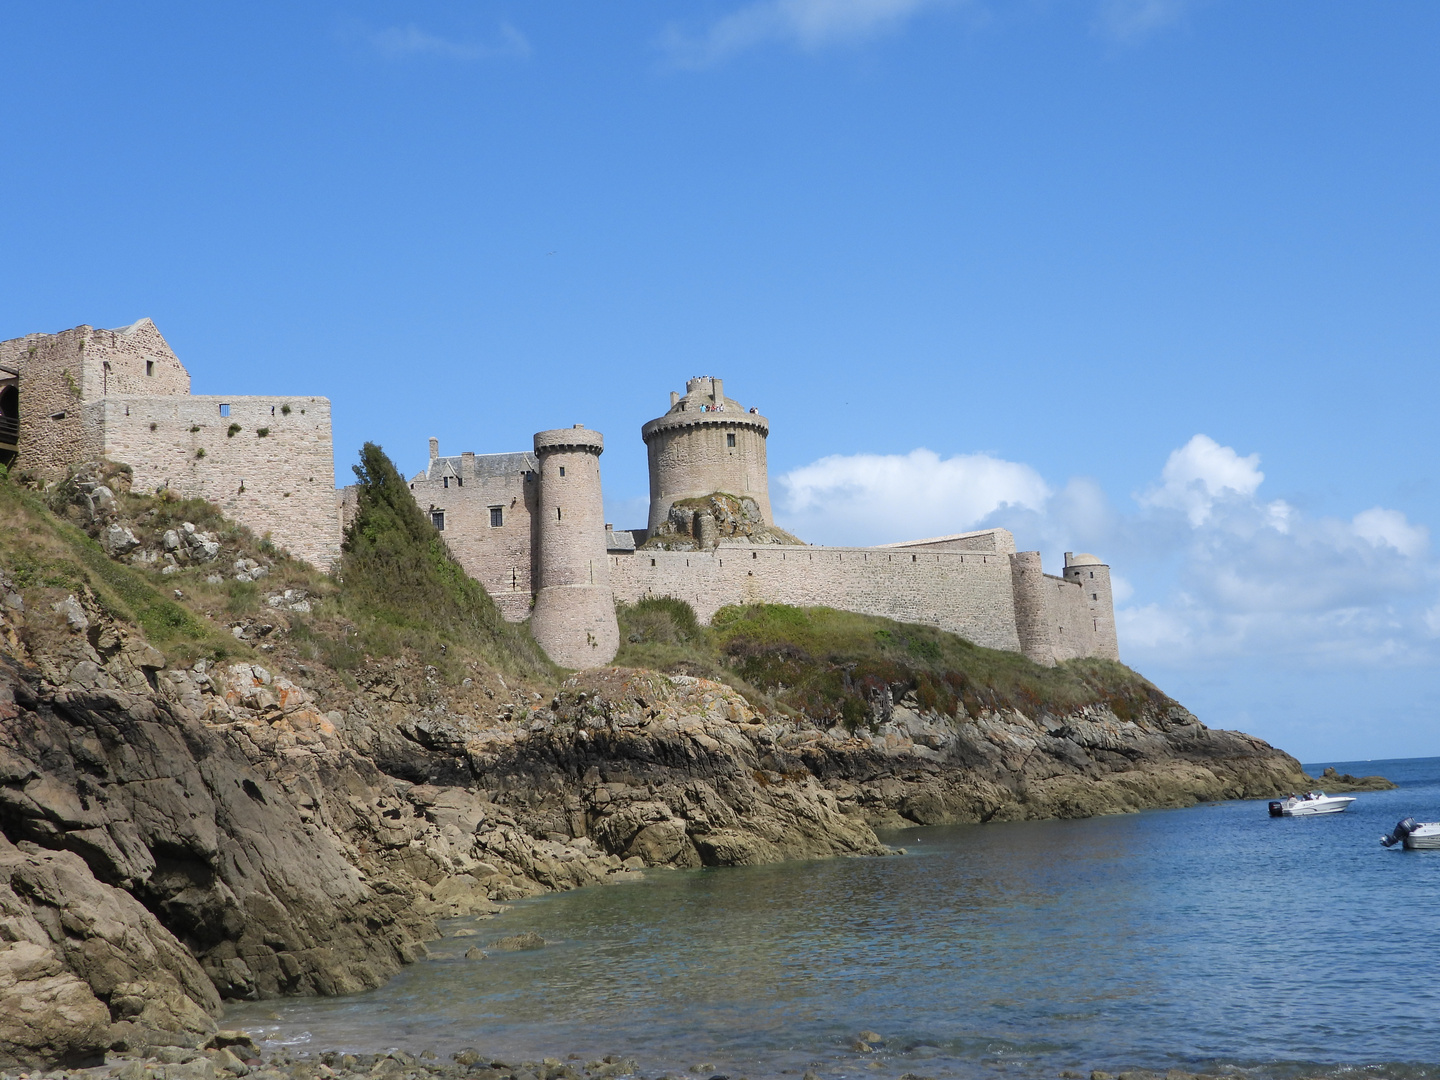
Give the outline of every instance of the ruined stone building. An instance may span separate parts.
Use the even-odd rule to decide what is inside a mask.
[[[936,626],[988,647],[1017,651],[1045,665],[1085,656],[1119,658],[1108,567],[1093,555],[1067,553],[1062,577],[1043,572],[1038,551],[1019,552],[1010,531],[994,529],[867,548],[809,546],[774,525],[769,498],[766,454],[769,420],[724,394],[721,379],[691,378],[684,395],[672,392],[670,410],[641,427],[648,453],[651,497],[647,527],[620,531],[600,518],[602,437],[581,427],[539,433],[532,452],[442,457],[433,438],[428,469],[411,479],[411,490],[467,571],[487,588],[509,620],[529,618],[537,640],[558,662],[577,667],[608,663],[619,643],[613,612],[602,596],[633,603],[646,596],[674,596],[690,603],[703,623],[725,605],[763,602],[825,606]]]
[[[192,396],[189,374],[149,318],[112,331],[84,325],[55,334],[34,334],[0,343],[0,462],[45,477],[58,477],[75,464],[104,457],[132,466],[135,491],[168,490],[183,498],[198,497],[217,503],[227,515],[318,567],[327,568],[338,555],[341,536],[336,503],[329,399],[316,396]]]

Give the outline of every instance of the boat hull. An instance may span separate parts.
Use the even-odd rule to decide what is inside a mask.
[[[1343,812],[1356,800],[1352,797],[1342,796],[1326,796],[1322,794],[1312,798],[1294,798],[1273,801],[1268,805],[1271,817],[1294,817],[1315,816]]]
[[[1422,826],[1403,839],[1404,847],[1408,850],[1440,850],[1440,825],[1429,824]]]

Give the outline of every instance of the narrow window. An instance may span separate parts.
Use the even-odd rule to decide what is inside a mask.
[[[727,433],[727,447],[732,448],[736,446],[736,441],[734,433]]]
[[[222,417],[230,417],[230,403],[223,403],[219,405],[219,412]]]
[[[559,475],[564,478],[565,475],[565,466],[559,466]]]
[[[146,376],[153,376],[154,372],[154,360],[147,360],[145,363],[145,372]]]
[[[1094,578],[1094,574],[1092,570],[1089,574],[1089,576],[1092,580]]]
[[[650,563],[653,568],[656,564],[656,560],[655,558],[651,558]]]
[[[502,507],[497,506],[490,508],[490,523],[491,527],[501,527],[503,524],[503,511]]]
[[[445,489],[448,489],[449,483],[449,477],[447,476],[442,478],[442,484]]]
[[[457,477],[457,486],[463,487],[463,477]]]
[[[1094,593],[1092,593],[1092,601],[1098,601],[1098,594]]]
[[[445,527],[445,516],[444,511],[431,511],[431,517],[432,523],[437,530],[444,531]]]
[[[557,507],[557,521],[562,519],[562,513],[561,508]]]

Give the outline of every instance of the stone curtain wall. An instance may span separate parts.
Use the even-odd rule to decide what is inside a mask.
[[[200,497],[217,503],[227,515],[320,569],[328,569],[339,554],[341,532],[336,503],[329,399],[320,397],[202,396],[179,395],[163,397],[107,397],[85,406],[89,426],[103,437],[103,455],[133,467],[135,490],[146,491],[167,487],[182,497]],[[229,416],[220,415],[220,405],[229,404]],[[232,423],[240,428],[233,436],[227,433]]]
[[[940,537],[882,545],[879,549],[895,551],[901,550],[912,551],[928,550],[937,551],[983,551],[1013,554],[1017,551],[1013,535],[1003,527]]]
[[[469,454],[436,460],[447,464],[416,476],[410,485],[421,511],[444,510],[445,518],[444,540],[465,571],[483,585],[507,620],[515,623],[530,617],[533,596],[534,516],[538,487],[537,462],[531,454],[478,455]],[[501,507],[502,526],[491,527],[491,507]]]
[[[610,556],[612,585],[617,599],[632,604],[647,595],[670,595],[691,603],[701,621],[707,624],[718,609],[729,604],[768,603],[829,607],[936,626],[991,648],[1020,651],[1009,555],[1001,553],[928,551],[914,552],[872,548],[765,547],[722,546],[711,552],[648,551]]]

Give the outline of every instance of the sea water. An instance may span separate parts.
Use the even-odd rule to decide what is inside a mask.
[[[1316,1066],[1386,1066],[1386,1075],[1440,1077],[1440,979],[1440,854],[1383,849],[1377,839],[1404,816],[1440,821],[1440,759],[1340,763],[1341,771],[1384,774],[1401,785],[1395,792],[1363,793],[1343,815],[1272,820],[1263,801],[1240,801],[1090,819],[908,829],[882,837],[905,855],[692,871],[648,871],[643,881],[522,901],[492,921],[455,920],[445,930],[473,928],[480,934],[431,944],[444,957],[416,963],[376,992],[342,998],[271,1001],[232,1006],[224,1021],[298,1049],[452,1051],[469,1045],[501,1060],[616,1054],[637,1059],[643,1076],[685,1071],[753,1078],[814,1070],[822,1077],[1055,1077],[1059,1071],[1125,1068],[1249,1071],[1273,1078],[1316,1074]],[[532,929],[550,942],[544,949],[464,960],[464,949]],[[861,1030],[884,1036],[876,1053],[853,1048]]]

